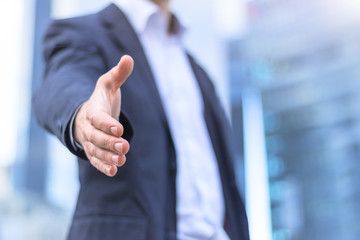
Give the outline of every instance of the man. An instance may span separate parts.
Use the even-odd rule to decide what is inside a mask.
[[[169,0],[119,0],[98,13],[81,17],[54,21],[48,29],[44,43],[44,55],[46,64],[45,81],[34,97],[35,112],[41,125],[56,136],[78,157],[80,182],[81,186],[77,205],[68,239],[84,240],[101,239],[147,239],[151,240],[168,239],[249,239],[245,210],[237,189],[233,172],[233,159],[229,133],[229,126],[210,81],[205,73],[184,50],[180,41],[184,28],[179,20],[169,11]]]

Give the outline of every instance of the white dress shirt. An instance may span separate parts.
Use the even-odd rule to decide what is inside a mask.
[[[187,56],[180,41],[184,28],[178,19],[173,15],[178,30],[172,34],[168,33],[168,21],[157,5],[148,0],[114,0],[125,14],[136,32],[139,38],[153,73],[158,90],[160,94],[176,150],[177,164],[176,194],[177,198],[177,228],[179,240],[229,240],[223,228],[224,218],[224,203],[221,183],[216,159],[203,115],[203,99],[196,79],[194,75]],[[73,143],[77,146],[72,138]]]

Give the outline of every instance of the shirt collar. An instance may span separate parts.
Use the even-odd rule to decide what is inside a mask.
[[[114,2],[125,14],[127,16],[130,23],[133,27],[136,33],[140,35],[145,32],[149,22],[150,18],[157,15],[160,16],[162,15],[160,8],[155,4],[149,0],[114,0]],[[176,15],[172,13],[168,31],[173,35],[182,36],[186,29],[184,24]]]

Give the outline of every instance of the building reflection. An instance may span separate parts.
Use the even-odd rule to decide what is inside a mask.
[[[266,139],[273,240],[289,239],[293,240],[342,239],[354,240],[360,237],[360,191],[358,185],[360,174],[359,150],[360,122],[359,92],[360,88],[360,28],[360,1],[338,1],[328,0],[300,1],[296,0],[286,1],[279,0],[267,1],[255,0],[248,3],[250,19],[247,33],[242,39],[231,42],[229,53],[231,64],[233,110],[239,111],[241,104],[238,97],[244,87],[260,89],[263,108]],[[241,129],[236,117],[233,124]]]

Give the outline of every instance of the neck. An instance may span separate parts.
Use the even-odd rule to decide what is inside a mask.
[[[173,20],[172,22],[173,18],[171,11],[170,10],[170,0],[149,0],[151,1],[157,5],[158,5],[162,13],[163,13],[167,20],[168,24],[168,33],[170,34],[177,30],[174,30]]]
[[[170,9],[169,4],[170,0],[150,0],[160,7],[161,11],[167,16],[170,16]]]

